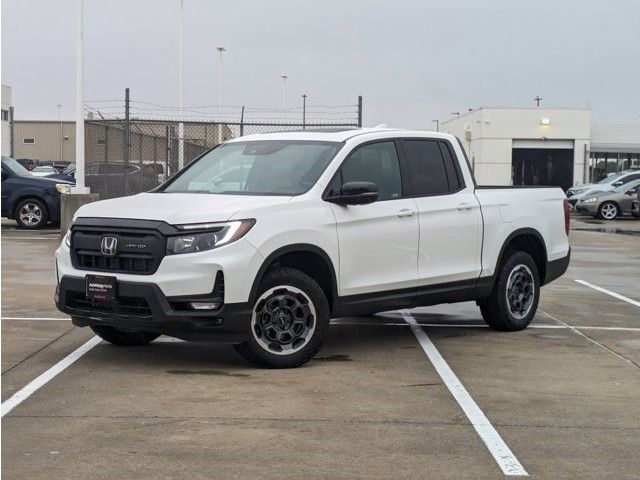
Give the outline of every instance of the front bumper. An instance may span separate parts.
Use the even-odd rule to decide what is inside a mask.
[[[217,311],[194,311],[188,308],[189,301],[212,302],[224,302],[216,292],[203,295],[166,297],[157,285],[150,283],[117,281],[118,299],[108,306],[90,304],[85,295],[85,277],[62,276],[57,287],[55,300],[57,308],[61,311],[72,316],[73,324],[80,327],[101,325],[133,330],[151,331],[187,340],[194,340],[230,343],[240,343],[246,340],[249,330],[251,308],[248,303],[235,303],[225,304]]]
[[[598,207],[599,203],[590,203],[580,202],[576,204],[575,208],[577,212],[589,214],[593,215],[597,214]]]

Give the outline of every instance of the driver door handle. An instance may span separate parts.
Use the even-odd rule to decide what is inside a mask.
[[[401,209],[401,210],[397,212],[397,216],[400,217],[410,217],[414,215],[415,214],[415,210],[411,209]]]
[[[457,206],[458,210],[462,211],[465,210],[469,210],[473,208],[473,205],[466,203],[462,203]]]

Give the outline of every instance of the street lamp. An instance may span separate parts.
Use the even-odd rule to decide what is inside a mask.
[[[178,82],[178,113],[181,117],[183,113],[183,0],[178,0]],[[184,165],[184,124],[181,120],[178,126],[178,169],[182,169]]]
[[[222,97],[223,99],[223,53],[227,50],[223,47],[215,47],[219,54],[219,68],[218,91],[218,114],[217,137],[218,144],[222,143],[222,126],[220,117],[221,115],[221,107],[223,102]]]
[[[218,107],[222,106],[223,88],[223,54],[227,50],[223,47],[216,47],[216,49],[219,53],[219,68],[218,91]]]
[[[286,109],[286,82],[289,77],[285,74],[283,74],[279,77],[281,77],[283,82],[282,87],[282,110]]]

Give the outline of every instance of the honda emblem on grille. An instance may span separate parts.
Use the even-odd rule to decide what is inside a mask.
[[[105,256],[111,257],[116,255],[117,251],[118,244],[118,240],[116,237],[106,236],[101,239],[101,246],[100,244],[101,253]]]

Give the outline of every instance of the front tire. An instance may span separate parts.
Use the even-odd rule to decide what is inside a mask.
[[[247,360],[259,366],[267,368],[291,368],[301,366],[314,357],[321,347],[329,326],[330,312],[328,300],[318,283],[305,273],[291,268],[281,267],[268,272],[261,282],[252,311],[249,337],[246,342],[234,346],[237,352]]]
[[[619,214],[619,209],[616,203],[612,202],[605,202],[599,206],[598,213],[599,217],[605,220],[612,220],[616,218]]]
[[[634,218],[639,219],[640,219],[640,202],[634,202],[632,205],[631,211]]]
[[[95,325],[90,327],[100,338],[112,344],[120,346],[139,346],[146,345],[160,336],[160,334],[146,331],[125,331],[109,326]]]
[[[521,330],[527,327],[535,315],[539,299],[540,285],[538,268],[530,255],[524,252],[518,251],[508,254],[498,270],[496,281],[490,296],[478,302],[483,318],[492,329],[503,331],[514,331]]]
[[[29,229],[38,229],[42,228],[46,225],[48,218],[47,210],[43,202],[35,198],[29,198],[20,201],[16,206],[15,210],[14,217],[20,228]]]

